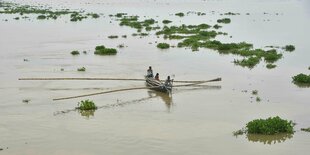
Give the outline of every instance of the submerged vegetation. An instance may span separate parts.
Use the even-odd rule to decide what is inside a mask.
[[[157,47],[161,49],[166,49],[170,48],[170,45],[166,43],[159,43],[158,42]]]
[[[82,100],[82,101],[78,103],[78,107],[75,109],[84,110],[96,110],[97,108],[97,107],[93,101],[89,100]]]
[[[117,50],[113,48],[107,48],[103,45],[99,45],[101,46],[97,46],[96,45],[94,54],[99,55],[115,55],[117,52]]]
[[[310,85],[310,75],[306,75],[306,74],[301,73],[297,75],[292,77],[294,83],[297,84],[305,84]]]
[[[280,133],[288,133],[292,134],[294,131],[293,129],[294,125],[292,121],[290,121],[282,119],[278,116],[274,117],[270,117],[266,119],[256,119],[247,123],[246,125],[247,131],[250,134],[257,134],[272,135]]]

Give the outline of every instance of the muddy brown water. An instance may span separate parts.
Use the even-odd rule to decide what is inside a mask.
[[[148,1],[136,0],[116,1],[82,0],[69,2],[62,0],[52,1],[44,0],[39,3],[58,8],[83,9],[87,11],[103,13],[104,17],[97,19],[88,19],[74,24],[65,17],[55,20],[38,21],[34,17],[29,20],[13,20],[15,15],[0,15],[0,98],[0,148],[4,148],[0,154],[209,154],[304,154],[309,152],[310,134],[299,130],[303,127],[310,127],[310,89],[298,87],[291,83],[291,77],[301,72],[309,74],[310,58],[309,30],[310,24],[310,2],[305,0],[257,0],[185,1]],[[237,42],[244,41],[252,43],[258,48],[270,45],[283,46],[291,43],[297,47],[293,53],[283,53],[284,57],[276,63],[277,68],[269,71],[262,62],[252,70],[233,65],[232,61],[238,57],[231,55],[222,55],[206,48],[194,53],[190,49],[174,48],[167,50],[158,50],[155,42],[168,42],[176,46],[176,41],[166,41],[153,35],[142,38],[130,36],[136,31],[130,28],[118,26],[118,22],[110,19],[108,15],[120,12],[153,18],[159,21],[166,19],[172,20],[174,24],[198,24],[202,23],[215,24],[217,19],[224,17],[219,14],[231,11],[242,14],[237,16],[230,16],[232,23],[223,26],[222,30],[232,36],[217,38],[224,42]],[[171,97],[151,90],[137,90],[62,101],[52,101],[53,98],[84,94],[114,89],[145,86],[143,82],[118,81],[17,81],[21,77],[99,77],[142,78],[150,64],[155,71],[160,73],[161,79],[170,74],[177,80],[207,80],[221,76],[224,81],[212,83],[204,87],[175,88]],[[245,126],[249,120],[265,117],[277,116],[297,122],[294,135],[278,135],[273,137],[257,135],[242,135],[234,138],[232,132]],[[101,44],[111,48],[123,43],[128,47],[120,49],[116,56],[93,56],[94,47]],[[73,110],[81,99],[91,99],[101,108],[87,113]],[[169,15],[179,12],[196,11],[207,12],[206,16],[189,15],[182,18]],[[86,55],[73,56],[69,53],[73,50],[88,51]],[[127,39],[107,39],[108,35],[128,35]],[[251,90],[258,90],[258,95],[263,101],[255,102],[256,96],[251,95]],[[37,5],[39,2],[18,0],[13,2]],[[77,72],[76,69],[85,66],[87,72]],[[22,101],[26,99],[31,100],[27,103]]]

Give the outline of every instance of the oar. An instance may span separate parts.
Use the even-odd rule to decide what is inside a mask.
[[[77,98],[85,97],[90,96],[98,95],[102,94],[106,94],[116,92],[127,91],[132,90],[145,89],[149,89],[158,88],[162,86],[156,86],[154,87],[140,87],[130,88],[118,89],[114,90],[106,91],[95,93],[86,94],[82,95],[66,97],[52,99],[55,101],[59,100],[63,100]],[[214,79],[206,81],[202,81],[194,83],[181,85],[176,85],[172,87],[180,87],[191,86],[198,85],[203,83],[217,81],[221,81],[221,78],[218,78]]]
[[[126,78],[20,78],[17,80],[109,80],[126,81],[145,81],[145,79]],[[207,82],[217,81],[221,81],[221,78],[216,78],[218,79],[203,81],[187,81],[177,80],[173,82],[182,83],[188,83]],[[166,80],[160,80],[163,82]]]

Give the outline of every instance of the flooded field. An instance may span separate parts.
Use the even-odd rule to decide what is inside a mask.
[[[291,154],[305,154],[310,151],[310,133],[299,130],[310,127],[310,87],[299,87],[292,83],[292,77],[300,73],[310,75],[310,46],[308,38],[310,34],[310,2],[306,0],[158,0],[90,0],[69,1],[61,0],[15,0],[10,2],[25,5],[50,7],[54,9],[65,9],[97,13],[100,18],[87,18],[77,22],[70,22],[70,15],[64,15],[56,19],[38,20],[36,14],[27,14],[28,18],[18,14],[0,14],[0,134],[0,154],[58,155],[73,154],[142,154],[272,154],[276,155]],[[244,42],[251,43],[255,49],[263,49],[267,46],[279,46],[294,45],[296,49],[292,52],[277,49],[283,56],[273,64],[277,66],[271,70],[266,68],[267,63],[262,59],[254,68],[243,67],[233,62],[244,57],[233,54],[224,54],[209,48],[200,48],[197,52],[187,47],[177,47],[180,40],[170,40],[155,34],[158,30],[149,31],[147,36],[132,36],[137,30],[128,26],[120,26],[120,20],[115,17],[116,13],[127,13],[127,15],[136,15],[142,20],[151,18],[158,22],[154,26],[164,27],[163,20],[170,20],[169,26],[208,24],[212,25],[218,24],[222,26],[218,31],[225,32],[229,35],[217,35],[214,39],[226,43],[235,43]],[[170,75],[176,80],[208,80],[221,77],[222,81],[209,83],[199,86],[174,88],[171,96],[166,94],[147,89],[134,90],[59,101],[52,101],[56,98],[72,96],[125,88],[144,87],[145,83],[141,81],[22,81],[18,78],[33,77],[88,77],[143,78],[149,65],[152,66],[155,73],[159,72],[161,80]],[[296,123],[293,134],[279,134],[271,136],[247,134],[234,137],[233,132],[242,128],[253,119],[273,117],[278,116]],[[95,102],[99,109],[87,112],[74,109],[79,101],[89,99]],[[95,47],[99,45],[117,49],[117,55],[94,55]],[[157,49],[157,43],[169,43],[171,47],[167,49]],[[230,18],[230,24],[217,23],[217,19]],[[81,51],[79,55],[70,55],[73,50]],[[181,12],[185,14],[182,18],[174,14]],[[112,35],[118,35],[114,40],[107,37]],[[85,66],[85,72],[76,70]],[[228,12],[237,13],[229,16]],[[198,15],[199,11],[205,15]],[[123,48],[117,47],[124,44]],[[252,94],[255,89],[257,94]]]

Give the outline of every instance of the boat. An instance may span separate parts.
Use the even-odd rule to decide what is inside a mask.
[[[152,77],[149,77],[145,76],[146,85],[150,87],[150,89],[162,92],[169,93],[171,92],[172,88],[172,83],[171,85],[167,85],[164,83],[160,81],[156,80]]]

